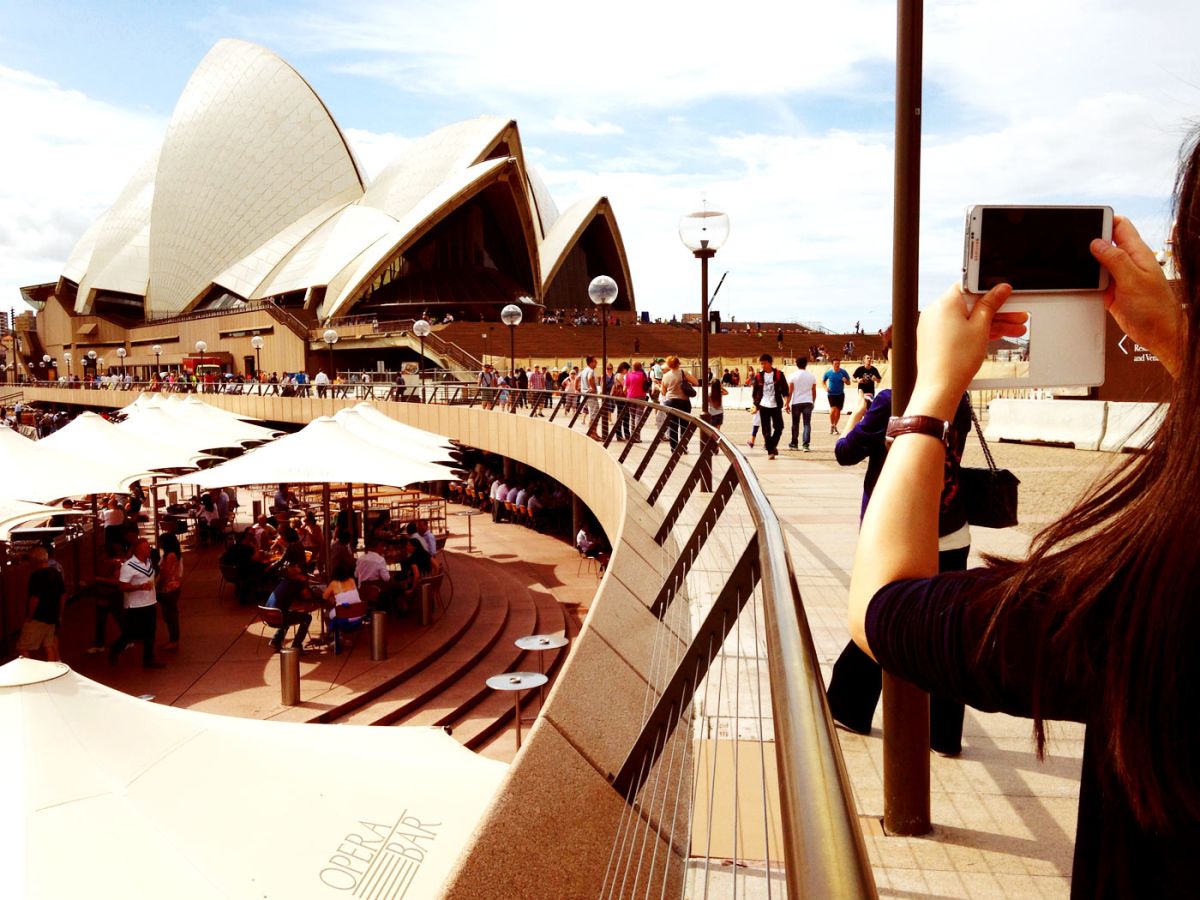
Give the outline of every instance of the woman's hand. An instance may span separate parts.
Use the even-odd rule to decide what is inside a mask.
[[[1113,244],[1096,238],[1090,248],[1093,255],[1110,273],[1110,283],[1104,294],[1105,306],[1123,331],[1135,341],[1153,352],[1173,376],[1178,372],[1183,342],[1186,338],[1186,317],[1153,252],[1144,242],[1131,222],[1124,217],[1115,216],[1113,222]]]
[[[999,309],[1012,293],[1011,285],[1001,283],[977,299],[969,312],[960,287],[954,284],[936,303],[921,312],[917,332],[918,378],[905,415],[924,414],[947,420],[952,419],[962,394],[978,371],[986,353],[988,341],[1001,337],[1017,337],[1025,334],[1028,315],[1024,312],[998,313]]]

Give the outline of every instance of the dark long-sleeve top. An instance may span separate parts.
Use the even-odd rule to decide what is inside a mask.
[[[888,422],[892,415],[891,390],[885,389],[877,393],[863,417],[853,429],[838,441],[835,447],[835,457],[841,466],[855,465],[865,459],[868,463],[864,483],[860,517],[864,515],[886,458],[887,449],[885,441]],[[951,425],[945,460],[944,480],[939,515],[939,537],[952,534],[966,525],[966,514],[961,495],[958,475],[967,435],[972,427],[969,402],[965,393],[960,401]]]
[[[1114,760],[1107,744],[1103,687],[1108,637],[1101,628],[1090,642],[1089,661],[1073,664],[1048,641],[1065,616],[1065,607],[1048,596],[1025,598],[1005,608],[981,653],[980,646],[995,608],[984,592],[996,573],[983,568],[922,579],[903,580],[883,586],[869,603],[865,626],[868,645],[882,668],[944,698],[964,703],[982,711],[1032,717],[1035,699],[1044,718],[1086,723],[1071,894],[1072,898],[1196,897],[1194,861],[1200,848],[1200,823],[1190,822],[1167,834],[1141,827],[1116,777]],[[1173,665],[1175,661],[1165,660],[1146,664]]]

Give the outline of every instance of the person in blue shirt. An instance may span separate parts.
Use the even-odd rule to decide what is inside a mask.
[[[832,368],[824,373],[823,380],[827,393],[830,410],[830,433],[836,435],[840,433],[837,426],[845,400],[845,387],[851,383],[851,379],[848,373],[841,368],[841,358],[833,358],[832,363]]]

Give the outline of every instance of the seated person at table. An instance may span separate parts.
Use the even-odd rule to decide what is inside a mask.
[[[297,505],[298,502],[294,494],[287,490],[287,484],[280,484],[278,489],[273,496],[272,510],[277,513],[285,513],[292,508]]]
[[[375,540],[356,562],[354,571],[355,577],[359,585],[372,582],[385,585],[392,579],[382,552],[383,546],[382,542]]]
[[[342,497],[339,501],[339,510],[336,515],[335,522],[335,531],[340,532],[344,530],[351,536],[351,549],[356,548],[356,536],[358,532],[358,515],[353,509],[349,499]]]
[[[353,570],[355,566],[355,559],[351,544],[352,536],[348,530],[338,530],[330,544],[330,564],[331,570],[341,564],[346,564]]]
[[[336,617],[336,607],[362,602],[355,580],[353,567],[344,563],[333,568],[330,581],[323,594],[323,599],[330,605],[329,616],[331,620]],[[363,616],[346,618],[344,621],[351,626],[361,623]]]
[[[441,573],[442,569],[441,563],[427,551],[424,543],[420,538],[414,537],[409,540],[409,560],[417,569],[420,577],[427,577],[436,575]]]
[[[197,535],[202,546],[219,539],[223,529],[221,517],[216,504],[210,493],[206,492],[201,498],[201,506],[197,515]]]
[[[437,538],[429,529],[427,519],[417,519],[407,525],[405,530],[408,537],[419,540],[428,554],[435,557],[438,553]]]
[[[293,648],[302,650],[304,641],[311,621],[311,612],[292,611],[292,606],[312,599],[312,593],[308,586],[306,575],[301,566],[290,564],[284,567],[282,579],[267,600],[265,606],[283,611],[283,626],[277,630],[270,644],[273,649],[279,650],[288,628],[295,625],[297,629],[292,642]]]
[[[307,572],[309,568],[307,555],[301,541],[299,533],[290,525],[284,527],[280,533],[280,537],[284,544],[283,549],[282,563],[286,565],[295,563]]]
[[[576,546],[580,553],[587,557],[596,557],[602,552],[603,548],[602,543],[593,536],[587,525],[581,527],[576,537]]]
[[[277,535],[276,529],[270,523],[265,514],[260,514],[256,519],[255,523],[252,529],[256,543],[259,549],[265,551],[269,550]]]
[[[324,536],[321,528],[317,521],[315,513],[310,511],[305,514],[304,524],[299,528],[301,542],[305,549],[313,553],[315,558],[319,554],[324,542]]]
[[[264,589],[264,582],[268,569],[268,561],[266,556],[258,547],[253,531],[247,528],[239,537],[238,541],[224,552],[219,560],[220,565],[232,566],[236,573],[236,589],[239,602],[245,605],[253,602]]]

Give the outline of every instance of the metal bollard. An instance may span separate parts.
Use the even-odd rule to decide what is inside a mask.
[[[432,623],[433,607],[432,586],[428,583],[423,583],[421,587],[420,607],[421,615],[420,621],[423,628],[428,626]]]
[[[300,651],[293,647],[282,648],[279,654],[281,670],[281,701],[283,705],[294,706],[300,703]]]
[[[387,641],[386,636],[387,616],[386,612],[378,610],[371,613],[371,661],[382,661],[387,659]]]

